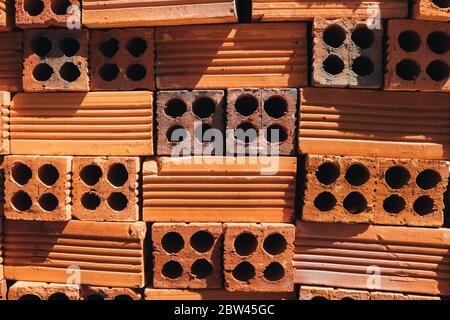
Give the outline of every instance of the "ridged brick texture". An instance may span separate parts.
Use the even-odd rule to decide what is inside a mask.
[[[82,93],[23,93],[15,95],[11,105],[10,127],[11,143],[11,152],[17,154],[40,154],[43,150],[50,155],[79,155],[128,156],[153,155],[152,132],[152,122],[153,115],[152,108],[153,92],[142,92],[91,92],[86,94]]]
[[[54,283],[39,282],[17,281],[13,285],[9,287],[8,294],[8,300],[79,300],[80,296],[80,291],[76,285]]]
[[[450,120],[450,107],[447,94],[437,94],[397,92],[390,92],[363,90],[327,89],[317,88],[303,88],[301,92],[301,100],[299,124],[299,142],[300,152],[309,154],[345,155],[421,159],[435,159],[444,160],[450,158],[450,128],[448,124]]]
[[[415,0],[413,6],[412,13],[412,17],[415,19],[425,20],[450,21],[450,5],[448,1],[444,0]]]
[[[450,238],[449,229],[416,228],[395,226],[353,225],[337,225],[333,223],[318,223],[297,221],[294,261],[294,266],[296,270],[296,283],[303,285],[335,287],[367,290],[369,285],[373,289],[396,292],[432,295],[448,295],[450,291],[449,266],[446,262],[449,258]]]
[[[145,288],[145,299],[148,300],[295,300],[295,292],[272,292],[268,293],[262,292],[231,292],[224,289],[201,289],[197,290],[175,289],[163,289]]]
[[[75,0],[15,0],[15,6],[16,12],[15,19],[16,25],[21,28],[45,28],[53,26],[67,28],[68,26],[81,27],[81,1]]]
[[[295,155],[297,150],[296,145],[296,139],[297,89],[232,89],[227,91],[227,130],[234,130],[233,139],[231,144],[227,142],[227,153],[240,155],[244,154],[258,155],[256,154],[273,155],[277,154],[284,155]]]
[[[90,28],[104,28],[127,27],[150,26],[203,24],[218,23],[237,22],[237,14],[233,0],[177,0],[171,1],[149,0],[132,0],[128,1],[112,0],[103,1],[93,0],[84,0],[82,13],[83,17],[83,24]]]
[[[0,301],[2,300],[6,300],[7,298],[7,283],[5,279],[1,279],[0,282]]]
[[[139,221],[138,191],[139,185],[140,162],[138,157],[75,157],[73,160],[72,201],[74,217],[81,220],[112,221]]]
[[[9,131],[10,129],[9,120],[9,116],[10,112],[9,108],[11,101],[11,93],[4,91],[0,91],[0,112],[1,116],[0,123],[0,154],[10,154],[10,135]]]
[[[186,221],[195,222],[290,222],[294,214],[296,168],[297,164],[296,158],[276,157],[194,157],[176,158],[163,157],[145,160],[143,167],[143,221],[170,222],[182,222]]]
[[[118,90],[155,89],[154,60],[154,29],[150,28],[129,28],[125,29],[99,30],[90,32],[90,68],[91,90]]]
[[[6,219],[19,220],[60,221],[66,221],[71,219],[71,201],[70,188],[72,161],[72,157],[30,156],[17,156],[6,156],[4,161],[5,175],[5,215]]]
[[[5,90],[13,92],[22,91],[22,32],[0,32],[0,39],[0,90]]]
[[[369,88],[379,88],[383,85],[382,54],[382,42],[383,30],[381,25],[377,28],[373,28],[366,20],[344,19],[328,20],[320,19],[314,19],[313,28],[314,45],[313,50],[313,68],[312,77],[314,86],[350,87]]]
[[[223,276],[222,269],[222,224],[218,223],[156,223],[152,225],[151,237],[153,248],[153,286],[156,288],[188,288],[193,289],[208,288],[221,288]]]
[[[207,89],[230,88],[256,88],[301,87],[307,85],[307,44],[306,37],[307,33],[306,24],[302,23],[268,23],[264,24],[228,24],[209,26],[164,27],[156,29],[156,73],[157,89]]]
[[[144,239],[146,232],[146,224],[141,222],[132,223],[114,222],[96,222],[72,220],[68,222],[41,222],[7,221],[5,225],[5,278],[9,280],[39,281],[65,283],[69,280],[78,281],[83,285],[139,288],[144,286]]]
[[[14,24],[14,1],[12,0],[0,0],[0,31],[10,31]]]
[[[89,91],[88,58],[89,33],[87,29],[81,30],[70,30],[64,29],[58,30],[44,29],[24,30],[23,38],[24,48],[23,77],[23,87],[25,91]]]
[[[192,91],[183,90],[179,91],[158,91],[157,96],[157,155],[169,155],[173,154],[180,155],[202,154],[208,152],[212,155],[224,155],[224,139],[217,139],[217,142],[212,142],[216,132],[208,129],[215,129],[221,131],[221,137],[224,137],[224,125],[225,95],[224,91],[218,90],[194,90]]]
[[[299,290],[299,300],[440,300],[440,296],[427,296],[415,295],[392,292],[382,292],[372,291],[356,290],[336,288],[324,287],[301,286]]]
[[[3,227],[4,221],[3,223],[3,219],[0,215],[0,296],[2,296],[2,286],[1,279],[2,281],[4,277],[3,266],[4,261],[3,260],[3,253],[4,249],[3,238]],[[5,293],[7,292],[5,291],[4,291]]]
[[[450,34],[450,24],[442,22],[411,20],[390,20],[387,27],[388,31],[387,70],[385,76],[385,90],[435,91],[450,92],[450,82],[449,78],[450,68],[449,40]]]
[[[224,266],[225,288],[230,291],[273,292],[286,292],[293,291],[294,287],[294,274],[292,262],[293,254],[293,246],[295,235],[295,225],[277,223],[269,224],[264,223],[260,224],[242,223],[226,223],[224,226]]]
[[[83,300],[142,300],[142,295],[136,289],[128,288],[112,287],[107,287],[85,286],[81,286],[80,299]]]
[[[359,0],[343,0],[338,2],[329,0],[327,1],[308,1],[288,0],[253,0],[252,15],[253,21],[289,21],[287,20],[299,21],[312,20],[317,17],[328,19],[352,17],[356,19],[367,19],[375,17],[377,10],[380,10],[381,19],[400,18],[406,18],[408,15],[408,0],[375,1],[367,2]]]

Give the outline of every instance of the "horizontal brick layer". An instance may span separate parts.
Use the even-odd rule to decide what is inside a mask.
[[[0,31],[5,31],[9,30],[13,27],[14,21],[14,1],[12,0],[0,0]]]
[[[242,292],[230,292],[224,289],[185,290],[179,289],[161,289],[145,288],[145,299],[148,300],[295,300],[295,292],[268,293]]]
[[[9,108],[11,100],[11,94],[8,92],[0,91],[0,112],[1,116],[0,121],[0,154],[10,154],[9,125]]]
[[[15,92],[22,90],[22,34],[19,32],[0,32],[0,39],[0,90],[5,90]]]

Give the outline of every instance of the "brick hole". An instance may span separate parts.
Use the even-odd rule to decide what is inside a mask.
[[[175,261],[170,261],[165,264],[164,265],[162,269],[162,273],[166,278],[173,279],[179,278],[182,274],[183,273],[183,269],[180,263]]]
[[[114,163],[109,169],[107,175],[107,179],[112,185],[116,187],[120,187],[124,185],[127,182],[129,173],[128,172],[124,164],[120,163]]]
[[[30,209],[32,205],[32,200],[30,196],[26,192],[22,191],[18,191],[12,196],[11,201],[13,208],[18,211],[26,211]]]
[[[205,231],[202,230],[197,232],[191,236],[190,241],[190,246],[196,251],[202,253],[208,252],[213,246],[214,244],[214,237],[209,232]]]
[[[352,192],[348,195],[347,195],[343,202],[344,209],[348,212],[352,214],[359,214],[365,211],[367,207],[367,201],[363,195],[361,193],[357,192]]]
[[[242,233],[237,237],[236,238],[234,242],[234,248],[236,252],[239,256],[248,256],[254,252],[256,251],[258,245],[258,241],[255,235],[251,234],[252,233],[244,232],[246,233]]]
[[[434,200],[428,196],[424,195],[416,199],[413,205],[413,208],[416,213],[420,215],[424,215],[431,214],[434,210]]]
[[[346,38],[346,33],[344,29],[340,26],[335,24],[331,24],[333,25],[328,26],[323,33],[323,39],[326,44],[332,47],[337,48],[341,46],[345,40]]]
[[[102,80],[107,81],[112,81],[116,79],[119,73],[119,69],[116,64],[111,64],[107,63],[109,64],[103,64],[99,70],[99,74]]]
[[[421,40],[420,36],[417,32],[409,30],[408,31],[404,31],[400,33],[397,39],[399,45],[404,51],[411,52],[418,50],[421,44]]]
[[[357,25],[354,30],[352,34],[351,38],[354,43],[355,44],[362,49],[366,49],[368,48],[374,43],[375,39],[375,35],[373,31],[369,29],[366,25]]]
[[[127,43],[126,47],[128,51],[132,56],[137,57],[138,57],[145,53],[147,49],[148,48],[147,43],[144,39],[140,37],[137,37],[132,39]]]
[[[84,208],[88,210],[93,210],[97,209],[100,205],[101,201],[100,197],[95,193],[93,192],[87,192],[83,194],[81,198],[81,203]]]
[[[340,300],[347,301],[352,301],[355,299],[351,297],[346,296],[348,297],[344,297]]]
[[[420,74],[421,70],[420,66],[413,60],[409,59],[404,59],[396,65],[396,72],[398,76],[405,80],[410,81],[415,80],[418,76]]]
[[[32,172],[30,168],[26,165],[20,162],[16,162],[18,163],[14,163],[11,169],[11,175],[13,179],[16,183],[20,185],[24,185],[28,183],[28,182],[32,177]]]
[[[287,102],[283,97],[279,96],[273,96],[266,100],[264,104],[264,109],[265,111],[270,117],[278,119],[285,115],[287,112],[288,106]]]
[[[367,76],[373,73],[374,69],[374,65],[371,59],[367,57],[363,56],[360,56],[355,59],[352,64],[352,68],[353,72],[357,74],[359,76]]]
[[[266,252],[272,255],[277,255],[282,253],[286,250],[287,244],[287,242],[284,236],[279,233],[275,233],[270,235],[264,240],[263,247]]]
[[[264,278],[270,281],[278,281],[282,279],[285,275],[285,271],[283,267],[280,263],[276,262],[271,262],[265,269],[263,273]]]
[[[328,73],[332,75],[336,75],[341,73],[344,69],[344,63],[341,58],[334,54],[331,54],[324,60],[323,65],[324,70]]]
[[[340,174],[340,169],[339,165],[329,162],[325,162],[319,166],[315,173],[317,180],[321,183],[325,185],[330,185],[335,182],[338,178]]]
[[[203,142],[211,142],[215,140],[215,138],[213,134],[207,131],[213,128],[210,125],[206,123],[202,123],[201,125],[197,125],[194,131],[194,135],[197,140]]]
[[[118,295],[114,297],[114,300],[121,301],[129,301],[134,299],[130,296],[125,294],[120,294],[122,295]]]
[[[39,205],[44,211],[48,211],[49,212],[53,211],[58,207],[59,203],[58,199],[57,198],[54,194],[50,193],[45,193],[40,197],[38,201]]]
[[[327,301],[328,299],[326,297],[320,296],[315,296],[310,300],[323,301]]]
[[[177,253],[182,250],[185,244],[183,238],[179,233],[175,232],[169,232],[163,236],[162,241],[161,239],[161,244],[164,250],[168,253]]]
[[[116,211],[121,211],[125,209],[128,205],[128,199],[123,193],[119,192],[115,192],[111,193],[107,200],[107,203],[110,208]]]
[[[52,0],[51,3],[51,10],[57,15],[64,15],[68,13],[68,8],[72,5],[70,1],[68,0]]]
[[[234,269],[232,273],[232,275],[236,280],[243,281],[248,281],[254,278],[256,273],[255,274],[255,269],[253,265],[251,263],[244,261],[237,265]]]
[[[352,164],[346,171],[345,176],[345,180],[351,185],[356,186],[360,186],[364,184],[368,181],[370,177],[370,173],[367,167],[362,164]]]
[[[62,293],[55,293],[50,296],[49,296],[48,300],[69,300],[68,296],[66,294]]]
[[[166,134],[167,140],[171,142],[175,142],[178,143],[184,140],[188,137],[188,133],[186,129],[183,127],[179,125],[176,125],[169,128]]]
[[[81,179],[85,184],[89,186],[93,186],[98,183],[103,174],[101,168],[98,166],[94,164],[90,164],[82,168],[82,169],[79,174],[79,175]]]
[[[417,177],[416,178],[416,183],[419,187],[420,188],[424,190],[428,190],[436,187],[442,180],[441,175],[436,171],[431,169],[428,169],[421,171]]]
[[[33,76],[35,80],[40,81],[45,81],[49,80],[52,76],[54,72],[53,68],[51,67],[46,63],[40,63],[34,68],[33,72]]]
[[[265,132],[265,140],[270,143],[281,143],[287,140],[288,136],[286,129],[282,126],[277,124],[273,124],[268,127]]]
[[[445,53],[449,50],[450,46],[450,37],[447,33],[439,31],[435,31],[435,32],[430,33],[427,38],[427,44],[432,51],[437,54],[441,54]]]
[[[406,185],[409,181],[411,177],[411,176],[408,170],[402,166],[394,166],[390,168],[385,172],[385,180],[388,185],[391,189],[399,189]]]
[[[23,7],[24,11],[28,13],[28,15],[32,16],[36,16],[42,13],[44,9],[44,2],[40,0],[24,0],[23,5]]]
[[[119,43],[115,38],[111,38],[107,40],[100,43],[99,48],[102,55],[108,58],[111,58],[118,52],[119,48]]]
[[[86,300],[90,300],[95,301],[105,300],[104,296],[97,294],[92,294],[88,296]]]
[[[38,170],[38,176],[41,182],[47,186],[51,186],[55,184],[59,178],[59,173],[57,169],[53,165],[49,164],[43,164]]]
[[[52,48],[52,43],[48,38],[44,36],[40,36],[32,40],[31,44],[31,48],[34,53],[41,57],[45,57],[51,50]]]
[[[234,106],[236,111],[240,114],[244,116],[249,116],[255,112],[258,108],[258,101],[253,95],[247,94],[246,94],[239,96],[236,100]]]
[[[432,3],[438,7],[441,8],[449,8],[450,6],[450,1],[448,0],[432,0]]]
[[[140,81],[145,78],[147,74],[147,70],[146,69],[143,65],[139,64],[132,64],[127,68],[126,73],[127,78],[133,81]]]
[[[165,114],[173,118],[176,118],[181,116],[187,111],[187,107],[185,102],[183,100],[176,98],[175,98],[168,101],[165,106],[164,109]]]
[[[205,259],[198,259],[192,264],[191,269],[191,274],[195,276],[196,278],[200,279],[204,279],[211,275],[214,272],[213,267],[210,262]]]
[[[69,57],[73,56],[79,51],[80,47],[80,45],[78,41],[73,38],[69,37],[67,37],[62,39],[59,43],[59,47],[65,56]]]
[[[254,141],[257,137],[257,131],[255,127],[250,123],[246,122],[239,124],[236,128],[234,132],[234,136],[236,140],[240,141],[243,143],[248,144]]]
[[[383,209],[387,212],[393,214],[397,214],[404,210],[406,206],[406,203],[403,197],[394,194],[385,199],[383,203]]]
[[[17,300],[30,301],[34,301],[41,300],[41,298],[36,295],[32,294],[27,294],[22,296]]]
[[[213,99],[212,99],[208,97],[198,97],[193,103],[192,109],[194,114],[198,117],[203,119],[211,117],[215,111],[216,105]]]
[[[314,205],[319,211],[324,212],[332,210],[336,205],[337,201],[335,197],[332,193],[328,192],[322,192],[316,197],[314,201]]]
[[[73,82],[77,80],[80,77],[81,73],[79,69],[74,63],[70,62],[65,62],[60,69],[59,73],[62,79],[63,79],[68,82]]]
[[[449,67],[445,62],[438,60],[434,60],[427,66],[426,71],[426,72],[431,79],[435,81],[441,81],[448,78],[449,76]]]

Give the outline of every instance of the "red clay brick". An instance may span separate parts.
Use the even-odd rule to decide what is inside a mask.
[[[108,287],[83,286],[82,286],[81,285],[80,299],[83,300],[142,300],[142,295],[138,290],[130,288]]]
[[[75,157],[73,160],[72,200],[73,206],[73,216],[78,219],[83,220],[110,221],[139,221],[139,216],[138,196],[140,165],[139,158],[135,157],[126,158],[124,157]]]
[[[1,213],[0,216],[0,280],[1,278],[0,282],[4,277],[3,266],[3,254],[4,250],[3,229],[3,218]],[[0,296],[2,296],[2,288],[5,289],[6,287],[6,283],[3,288],[2,285],[2,283],[0,283]],[[3,198],[2,196],[1,202],[2,202],[1,206],[3,207]],[[3,291],[6,295],[6,291],[7,290]]]
[[[88,60],[88,56],[89,34],[88,30],[64,30],[37,29],[33,30],[25,30],[23,38],[24,46],[23,85],[25,91],[89,91]]]
[[[296,298],[294,292],[231,292],[224,289],[206,289],[194,290],[172,289],[163,289],[145,288],[145,300],[295,300]]]
[[[80,292],[78,286],[65,284],[53,283],[38,282],[16,281],[13,285],[9,287],[8,294],[8,300],[79,300],[80,296]]]
[[[409,20],[390,20],[388,23],[388,46],[387,69],[385,76],[385,90],[392,90],[435,91],[450,92],[450,87],[449,73],[450,71],[450,58],[448,42],[450,35],[450,26],[448,23],[427,21]]]
[[[225,288],[230,291],[271,292],[285,292],[292,291],[294,287],[294,276],[292,263],[295,226],[288,224],[281,224],[277,223],[269,224],[264,223],[260,224],[244,223],[226,223],[224,226],[224,266]]]
[[[4,90],[14,92],[22,91],[22,32],[0,32],[0,65],[2,66],[0,70],[0,90]]]
[[[222,224],[218,223],[156,223],[152,225],[153,263],[153,286],[156,288],[188,288],[192,289],[205,288],[222,288]]]
[[[16,14],[16,25],[21,28],[45,28],[53,26],[60,27],[77,26],[81,27],[81,10],[80,1],[76,0],[15,0]]]
[[[6,300],[7,298],[7,284],[5,279],[1,279],[0,282],[0,300]]]
[[[4,166],[5,168],[5,215],[6,219],[19,220],[62,221],[66,221],[71,219],[71,205],[70,186],[72,162],[72,157],[29,156],[12,156],[5,156]]]
[[[425,20],[446,21],[450,21],[450,7],[448,1],[442,0],[414,0],[412,11],[412,17],[415,19]]]
[[[10,92],[0,91],[0,117],[1,115],[0,122],[0,154],[10,154],[10,135],[9,131],[10,129],[9,120],[9,116],[10,112],[9,108],[11,101],[11,97]]]
[[[0,0],[0,30],[1,32],[8,31],[12,29],[14,25],[14,1],[12,0]]]
[[[91,90],[95,91],[100,90],[118,90],[155,89],[154,66],[154,29],[150,28],[128,28],[126,29],[119,29],[91,31],[90,36],[90,66]]]

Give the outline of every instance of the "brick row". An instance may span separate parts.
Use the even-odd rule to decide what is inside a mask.
[[[4,90],[14,92],[22,91],[22,32],[0,32],[0,65],[2,66],[0,69],[0,90]]]
[[[145,300],[295,300],[295,293],[293,292],[231,292],[224,289],[199,289],[195,290],[181,289],[165,289],[145,288]]]
[[[16,11],[15,18],[16,25],[21,28],[37,28],[60,27],[81,27],[81,1],[77,0],[15,0],[15,7]]]
[[[0,154],[10,154],[10,132],[9,115],[10,111],[9,108],[11,101],[11,94],[8,92],[0,91],[0,117],[1,115],[0,122]]]

